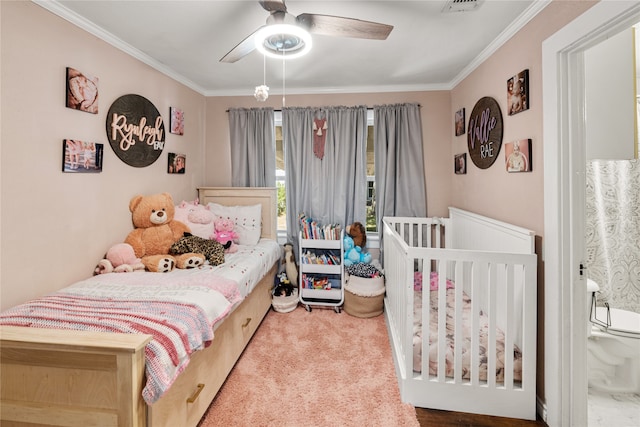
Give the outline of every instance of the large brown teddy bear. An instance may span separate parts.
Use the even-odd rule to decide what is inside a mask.
[[[135,228],[124,241],[133,247],[136,257],[140,258],[146,269],[153,272],[169,272],[175,267],[183,269],[197,267],[204,264],[205,258],[202,254],[192,253],[187,253],[174,256],[170,255],[170,247],[190,230],[186,224],[173,220],[175,209],[171,195],[167,193],[146,196],[137,195],[130,200],[129,208],[132,213],[132,220]]]

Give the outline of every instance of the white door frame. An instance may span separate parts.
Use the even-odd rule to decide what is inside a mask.
[[[587,312],[585,281],[580,274],[580,263],[584,263],[584,196],[585,182],[584,171],[586,164],[584,136],[584,77],[583,54],[584,50],[633,25],[640,21],[640,3],[636,1],[619,1],[603,0],[546,40],[542,46],[544,164],[544,241],[542,254],[545,267],[544,284],[545,339],[544,346],[545,403],[542,412],[549,427],[587,426],[586,336]]]

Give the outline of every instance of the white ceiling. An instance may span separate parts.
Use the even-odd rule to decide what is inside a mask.
[[[367,40],[313,35],[313,50],[304,57],[287,61],[266,58],[266,83],[273,93],[282,93],[284,67],[286,93],[376,92],[451,89],[550,2],[546,0],[479,0],[475,10],[460,12],[442,12],[449,0],[409,1],[320,1],[292,0],[285,3],[290,14],[313,13],[348,17],[394,25],[394,29],[386,40]],[[220,63],[220,59],[237,44],[264,24],[269,14],[257,1],[234,0],[180,1],[123,1],[107,0],[57,1],[33,0],[38,4],[112,44],[204,95],[253,95],[254,87],[263,83],[263,56],[256,50],[235,63]],[[460,6],[468,6],[476,0],[456,0]]]

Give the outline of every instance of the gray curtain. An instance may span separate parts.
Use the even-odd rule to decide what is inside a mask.
[[[338,223],[343,227],[355,221],[366,223],[366,167],[367,109],[364,105],[355,107],[299,108],[282,108],[282,128],[285,153],[287,222],[288,238],[297,247],[297,238],[299,229],[298,216],[302,211],[324,225]],[[316,145],[314,150],[314,133],[319,130],[326,132],[323,150]],[[319,124],[326,123],[326,130]],[[322,160],[317,154],[323,154]],[[314,120],[317,126],[314,131]]]
[[[275,187],[275,125],[273,108],[260,108],[244,109],[229,109],[231,155],[232,169],[232,187]]]
[[[426,199],[426,191],[424,182],[423,143],[420,109],[419,104],[397,104],[391,105],[374,106],[374,140],[375,162],[376,210],[376,219],[382,248],[382,217],[389,216],[425,217],[427,212]]]

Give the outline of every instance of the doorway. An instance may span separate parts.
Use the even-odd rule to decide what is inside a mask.
[[[584,197],[586,160],[584,139],[584,75],[583,52],[610,36],[632,26],[640,20],[640,3],[633,1],[606,2],[601,1],[548,39],[543,44],[543,79],[544,169],[545,239],[543,251],[543,260],[545,265],[545,401],[543,415],[550,427],[587,425],[587,395],[586,326],[587,318],[585,280],[580,267],[585,258],[584,237]]]

